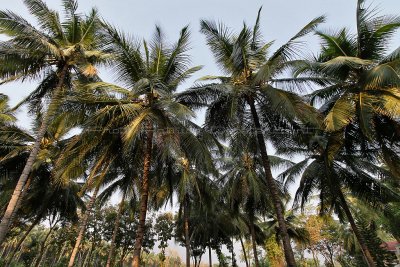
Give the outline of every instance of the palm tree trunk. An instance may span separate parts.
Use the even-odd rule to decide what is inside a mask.
[[[9,264],[14,257],[17,252],[21,246],[22,244],[25,240],[34,227],[39,223],[43,215],[39,214],[34,221],[27,230],[22,237],[18,242],[16,246],[11,254],[10,258],[7,263],[6,266]]]
[[[85,258],[83,262],[82,267],[88,266],[88,262],[92,252],[92,246],[87,252]]]
[[[186,267],[190,267],[190,243],[189,224],[189,201],[188,194],[185,195],[184,212],[184,229],[185,239],[186,257]]]
[[[84,235],[86,229],[87,223],[88,225],[91,210],[93,206],[98,193],[100,187],[100,183],[98,183],[88,205],[88,206],[84,215],[80,229],[75,245],[71,254],[69,262],[68,267],[72,267],[74,265],[75,259]]]
[[[210,245],[208,248],[209,254],[209,267],[212,267],[212,253]]]
[[[110,249],[107,261],[106,267],[108,267],[113,266],[114,260],[115,242],[117,235],[120,222],[123,210],[125,197],[126,195],[126,189],[123,193],[122,199],[119,205],[118,213],[116,219],[114,226],[112,239],[111,242]]]
[[[42,260],[46,247],[46,243],[52,232],[52,231],[57,223],[56,223],[52,226],[51,226],[43,242],[42,241],[40,252],[36,262],[35,267],[38,267]]]
[[[254,222],[252,219],[250,222],[250,231],[252,239],[252,243],[253,253],[254,257],[255,267],[259,267],[259,263],[257,250],[256,237],[255,231]]]
[[[61,248],[60,253],[59,251],[57,259],[55,256],[55,262],[52,264],[55,265],[60,261],[64,253],[67,246],[67,242],[64,242],[62,247]]]
[[[363,253],[365,260],[366,260],[369,267],[375,267],[376,265],[374,260],[371,254],[369,249],[366,244],[355,222],[347,203],[343,194],[342,190],[339,188],[338,192],[341,203],[342,208],[344,209],[346,216],[350,224],[359,244]]]
[[[40,145],[43,137],[44,136],[50,122],[50,120],[53,115],[55,111],[54,107],[58,101],[58,97],[61,92],[68,69],[68,65],[66,63],[59,74],[59,80],[57,85],[53,93],[52,98],[46,113],[44,115],[34,144],[27,161],[9,202],[0,224],[0,245],[4,242],[6,235],[11,224],[17,211],[17,204],[20,198],[25,185],[32,168],[33,164],[36,159],[40,149]]]
[[[246,250],[242,239],[241,235],[239,235],[239,238],[243,252],[245,261],[246,267],[249,267],[249,263],[248,262]]]
[[[319,264],[317,260],[316,254],[314,250],[315,249],[309,249],[311,250],[313,259],[316,267],[319,267]]]
[[[268,186],[270,192],[278,222],[279,226],[279,232],[281,236],[283,243],[284,251],[286,262],[288,267],[295,267],[296,264],[293,251],[290,242],[290,240],[284,218],[284,213],[281,201],[280,201],[278,188],[272,174],[269,160],[267,150],[258,115],[253,98],[248,98],[247,101],[250,107],[254,123],[257,133],[257,139],[259,146],[266,177],[266,182]]]
[[[148,122],[146,128],[147,132],[146,141],[146,148],[144,157],[143,170],[143,176],[141,186],[140,212],[139,219],[139,223],[137,231],[136,236],[133,255],[132,267],[139,267],[140,261],[140,257],[142,244],[145,231],[145,226],[147,211],[148,200],[149,190],[149,177],[151,164],[152,150],[153,128],[151,122]]]

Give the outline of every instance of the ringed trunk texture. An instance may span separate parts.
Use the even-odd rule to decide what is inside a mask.
[[[34,161],[35,161],[40,150],[41,141],[44,136],[50,122],[51,117],[54,115],[54,107],[56,104],[58,96],[61,92],[68,69],[68,65],[66,63],[62,69],[59,75],[59,80],[57,85],[54,91],[51,101],[47,110],[43,117],[36,139],[27,161],[9,202],[0,224],[0,245],[2,245],[4,241],[9,228],[12,222],[13,222],[14,216],[17,211],[17,206],[27,180],[32,168]]]
[[[252,240],[252,245],[254,257],[255,267],[259,267],[259,263],[257,251],[256,237],[254,224],[252,219],[252,221],[250,223],[250,229]]]
[[[356,224],[349,208],[342,191],[339,188],[338,192],[342,207],[344,210],[347,218],[355,235],[363,253],[365,260],[366,260],[369,267],[375,267],[376,265],[374,260],[371,254],[369,249],[366,244]]]
[[[140,267],[140,259],[141,251],[145,229],[145,225],[147,212],[149,189],[149,177],[151,164],[153,135],[153,127],[149,121],[146,128],[147,129],[146,144],[146,148],[144,157],[143,168],[143,176],[141,186],[140,212],[139,219],[139,223],[137,231],[136,236],[133,255],[132,267]]]
[[[68,267],[72,267],[73,266],[81,243],[86,229],[86,227],[89,221],[90,213],[94,204],[96,198],[100,187],[100,182],[96,187],[94,192],[91,198],[86,211],[83,218],[79,233],[77,238],[72,252],[70,258],[69,262]]]
[[[114,226],[112,239],[111,242],[110,249],[107,261],[106,267],[108,267],[113,266],[115,255],[114,256],[115,246],[115,242],[117,235],[120,222],[123,210],[125,197],[126,195],[126,191],[124,191],[121,202],[120,201],[118,212]]]
[[[277,186],[272,174],[266,146],[264,138],[262,131],[260,122],[253,98],[248,98],[247,101],[250,107],[254,123],[257,133],[257,139],[261,154],[263,164],[266,176],[266,182],[268,186],[271,196],[273,203],[274,208],[277,216],[279,227],[279,232],[283,242],[284,251],[286,262],[288,267],[295,267],[296,264],[288,233],[286,224],[284,218],[284,211],[280,200]]]
[[[186,257],[186,267],[190,267],[190,244],[189,225],[189,202],[188,195],[185,196],[184,213],[184,229],[185,239]]]

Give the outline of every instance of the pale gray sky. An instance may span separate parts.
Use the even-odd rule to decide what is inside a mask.
[[[223,22],[236,31],[240,31],[243,21],[253,26],[259,6],[263,6],[261,18],[261,27],[265,41],[276,40],[274,48],[285,42],[310,20],[321,15],[327,15],[327,22],[319,27],[323,29],[336,29],[346,27],[355,30],[355,16],[356,0],[304,0],[300,1],[290,0],[250,0],[246,1],[228,0],[204,0],[200,1],[188,0],[150,0],[144,1],[122,0],[81,0],[79,11],[87,12],[91,7],[96,6],[104,18],[121,29],[132,34],[138,38],[149,38],[153,32],[155,24],[159,24],[162,28],[171,42],[175,41],[181,28],[189,23],[192,34],[192,48],[191,52],[193,65],[204,65],[203,69],[194,76],[185,86],[189,87],[196,79],[209,74],[218,75],[219,71],[214,61],[212,55],[206,46],[204,38],[199,32],[199,19],[211,19]],[[0,92],[10,96],[12,106],[18,102],[31,91],[34,85],[29,83],[16,83],[0,86]],[[366,3],[379,6],[382,14],[400,14],[400,0],[374,0]],[[32,21],[22,0],[0,0],[2,10],[9,9]],[[313,53],[318,51],[318,40],[311,35],[304,39]],[[54,9],[61,10],[60,0],[47,0],[48,5]],[[20,124],[25,128],[29,128],[29,121],[22,111],[18,116],[22,119]],[[400,45],[400,35],[397,34],[392,43],[392,49]],[[102,76],[106,81],[113,81],[105,72]],[[202,260],[207,261],[207,256]]]

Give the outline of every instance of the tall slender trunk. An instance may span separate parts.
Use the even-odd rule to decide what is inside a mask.
[[[118,212],[115,222],[113,232],[112,241],[111,239],[110,249],[107,261],[106,266],[107,267],[113,266],[115,255],[114,256],[115,246],[115,242],[117,235],[121,218],[123,210],[126,193],[126,189],[123,193],[122,199],[119,205]]]
[[[245,261],[246,267],[249,267],[249,265],[246,251],[241,235],[239,235],[239,238],[243,252]]]
[[[88,262],[92,252],[92,246],[87,252],[83,262],[82,267],[88,266]]]
[[[313,259],[316,267],[319,267],[319,262],[317,260],[316,254],[314,250],[315,249],[309,249],[311,250]]]
[[[279,226],[279,232],[283,242],[284,251],[286,262],[288,267],[295,267],[296,264],[293,251],[290,242],[290,240],[284,218],[284,212],[281,201],[280,201],[278,188],[272,174],[266,146],[260,122],[253,98],[248,98],[247,101],[250,107],[253,119],[254,124],[257,132],[257,139],[259,146],[266,177],[266,182],[268,186],[270,192],[278,222]]]
[[[34,144],[24,168],[15,188],[6,210],[1,221],[0,226],[0,246],[4,242],[6,235],[11,224],[15,216],[18,201],[20,198],[25,185],[32,168],[33,164],[36,159],[40,149],[40,145],[43,138],[50,122],[51,118],[54,114],[59,94],[61,93],[64,82],[68,70],[68,66],[66,63],[61,70],[59,74],[59,80],[54,91],[48,108],[44,115]]]
[[[190,267],[190,243],[189,224],[189,198],[188,194],[185,195],[184,206],[184,231],[185,239],[186,257],[186,267]]]
[[[209,267],[212,267],[212,255],[211,246],[208,246],[209,258]]]
[[[39,255],[36,262],[35,267],[38,267],[42,260],[46,247],[46,243],[52,232],[54,228],[57,223],[57,222],[52,226],[51,226],[44,240],[41,245],[41,249],[40,250]]]
[[[146,141],[146,146],[144,158],[143,169],[143,176],[141,186],[140,212],[139,219],[139,223],[137,231],[136,236],[133,255],[132,267],[139,267],[140,263],[140,259],[141,251],[145,230],[145,226],[147,211],[148,200],[149,190],[149,177],[151,164],[153,135],[153,127],[151,122],[147,122],[146,128],[147,132]]]
[[[10,257],[6,265],[6,266],[11,262],[15,255],[18,251],[22,244],[25,240],[34,227],[39,223],[42,218],[42,214],[38,214],[36,218],[25,232],[23,236],[21,237],[16,246],[12,252]]]
[[[62,246],[57,258],[55,256],[55,262],[52,264],[54,265],[60,261],[61,259],[62,258],[67,246],[67,242],[64,242],[63,246]]]
[[[84,235],[86,228],[87,225],[89,221],[90,213],[94,204],[100,187],[100,183],[98,183],[92,196],[89,203],[84,215],[78,236],[76,240],[75,245],[71,254],[69,262],[68,267],[72,267],[74,265],[75,259]]]
[[[341,205],[345,212],[347,218],[350,224],[359,244],[363,253],[365,260],[366,260],[369,267],[375,267],[376,265],[374,260],[371,254],[369,249],[366,244],[364,239],[361,234],[355,222],[342,191],[339,187],[338,192],[341,203]]]
[[[250,231],[252,239],[252,243],[253,253],[254,257],[255,267],[259,267],[259,263],[257,250],[256,237],[254,224],[254,220],[251,220],[250,223]]]

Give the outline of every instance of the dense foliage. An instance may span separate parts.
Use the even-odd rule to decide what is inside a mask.
[[[271,51],[272,42],[263,41],[260,21],[261,7],[252,26],[245,24],[238,33],[222,23],[200,20],[200,30],[224,76],[205,76],[189,88],[182,88],[185,81],[197,73],[201,66],[190,66],[190,28],[182,27],[176,42],[168,43],[160,26],[156,26],[152,39],[139,41],[103,20],[95,8],[88,13],[79,13],[77,0],[62,0],[63,13],[50,9],[43,0],[23,0],[36,22],[32,23],[11,11],[0,11],[0,60],[1,87],[10,82],[36,80],[39,84],[23,101],[11,109],[8,96],[0,93],[0,266],[240,266],[394,266],[400,259],[387,249],[387,242],[400,242],[400,48],[388,52],[391,39],[400,27],[400,16],[381,16],[363,0],[358,0],[356,15],[356,30],[353,34],[346,28],[330,32],[320,31],[320,25],[326,21],[323,16],[313,19],[278,49]],[[308,58],[301,38],[313,33],[320,38],[320,52]],[[32,119],[32,128],[22,127],[14,114],[22,107],[27,107]],[[103,80],[96,70],[100,65],[114,73],[115,83]],[[198,111],[205,111],[204,125],[195,123]],[[185,247],[185,260],[181,259],[174,247]],[[165,212],[169,203],[175,212]],[[213,263],[213,253],[219,260]]]

